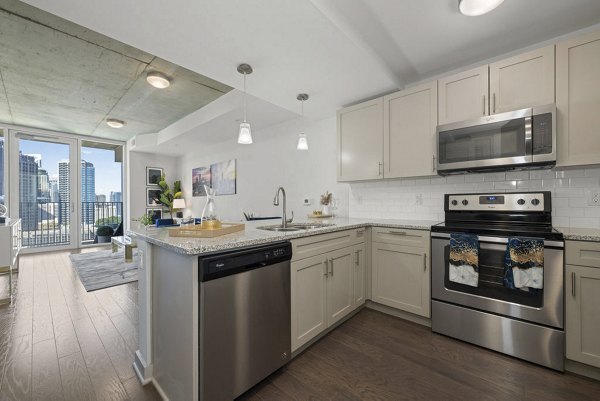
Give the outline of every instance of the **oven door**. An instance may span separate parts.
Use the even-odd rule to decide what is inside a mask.
[[[532,148],[532,108],[483,117],[478,119],[438,126],[437,131],[437,168],[439,173],[449,172],[453,170],[461,171],[503,166],[523,165],[533,163]]]
[[[564,325],[564,308],[563,303],[564,281],[564,243],[560,241],[545,241],[544,254],[544,289],[527,291],[510,289],[503,286],[504,258],[507,241],[507,237],[479,237],[480,246],[479,261],[479,287],[473,287],[449,281],[448,269],[449,271],[450,234],[440,233],[431,233],[432,299],[443,301],[479,310],[562,329]]]

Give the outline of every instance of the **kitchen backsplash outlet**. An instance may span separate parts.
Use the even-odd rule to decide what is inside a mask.
[[[516,171],[458,175],[449,176],[351,183],[349,193],[349,213],[352,218],[420,219],[443,221],[444,217],[443,204],[443,195],[447,193],[492,192],[506,192],[547,190],[552,191],[553,225],[557,227],[569,227],[600,228],[600,207],[590,205],[591,193],[595,192],[600,194],[600,166],[585,169]]]

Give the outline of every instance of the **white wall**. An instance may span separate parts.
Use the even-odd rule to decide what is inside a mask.
[[[237,159],[237,195],[216,196],[216,204],[221,220],[240,221],[242,210],[264,216],[281,216],[281,206],[277,207],[272,205],[276,189],[281,185],[286,189],[288,217],[293,210],[297,218],[303,218],[313,210],[320,210],[319,196],[327,190],[333,193],[335,197],[340,199],[340,207],[337,213],[344,216],[348,216],[348,184],[336,183],[336,122],[334,117],[317,122],[297,119],[264,129],[253,133],[254,144],[250,145],[240,145],[236,143],[238,132],[224,133],[231,136],[231,141],[207,148],[198,147],[185,155],[179,163],[179,174],[182,178],[182,186],[186,203],[194,216],[200,216],[207,197],[192,197],[191,169],[231,159]],[[309,151],[296,151],[296,144],[299,131],[304,130],[308,137]],[[313,198],[312,206],[302,206],[303,197]],[[198,131],[198,138],[203,134]]]
[[[181,178],[178,173],[178,158],[162,155],[132,151],[128,153],[129,166],[128,187],[129,210],[128,217],[137,219],[146,213],[146,167],[162,167],[168,183],[171,187],[173,182]],[[102,174],[102,172],[97,172],[97,174]]]
[[[391,218],[402,219],[429,219],[443,221],[444,217],[443,206],[443,194],[450,193],[527,191],[546,190],[552,191],[553,223],[554,227],[575,227],[600,228],[600,206],[587,206],[587,196],[590,190],[600,191],[600,167],[591,167],[586,169],[552,170],[539,170],[459,175],[453,176],[355,183],[350,184],[349,205],[351,217]]]

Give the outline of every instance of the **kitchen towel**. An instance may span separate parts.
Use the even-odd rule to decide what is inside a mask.
[[[479,241],[477,235],[461,233],[451,233],[450,240],[449,269],[449,281],[474,287],[478,287],[479,281]]]
[[[516,237],[509,237],[505,254],[504,279],[505,287],[513,289],[543,289],[544,246],[544,240],[540,238]]]

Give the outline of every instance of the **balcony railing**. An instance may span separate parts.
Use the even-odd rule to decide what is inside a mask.
[[[35,202],[20,202],[20,217],[22,221],[22,233],[23,247],[31,248],[67,245],[71,242],[70,217],[70,202],[48,202],[39,201]],[[80,227],[82,244],[90,244],[95,242],[97,227],[105,225],[115,228],[121,223],[123,217],[123,202],[82,202]]]

